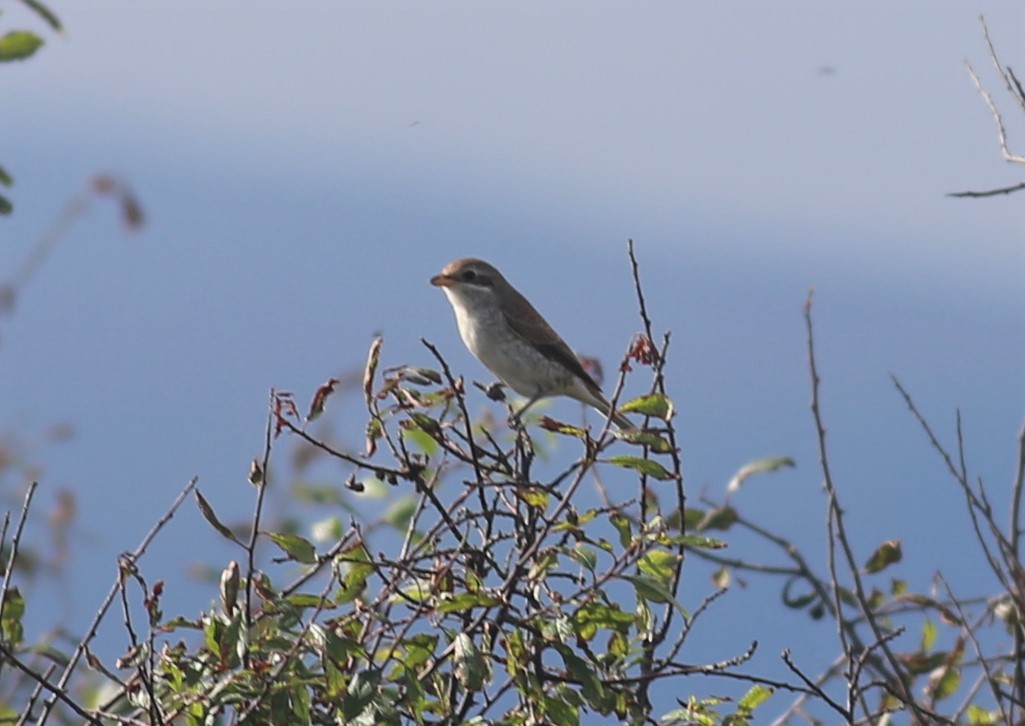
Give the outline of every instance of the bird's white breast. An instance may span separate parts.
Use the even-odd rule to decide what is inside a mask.
[[[575,381],[565,368],[550,360],[511,329],[496,302],[488,298],[469,300],[462,291],[445,288],[445,292],[453,308],[461,338],[468,349],[493,373],[520,395],[529,397],[565,393],[574,388]]]

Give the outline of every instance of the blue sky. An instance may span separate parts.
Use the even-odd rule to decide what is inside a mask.
[[[125,239],[111,210],[98,205],[76,226],[0,328],[0,425],[32,434],[57,420],[75,423],[76,439],[43,451],[42,500],[62,486],[76,491],[88,546],[75,554],[74,594],[86,618],[109,584],[115,553],[133,546],[192,474],[225,518],[243,519],[251,509],[247,462],[260,451],[267,388],[275,386],[306,396],[330,375],[361,365],[374,332],[385,333],[387,362],[429,364],[418,338],[429,337],[469,378],[489,379],[460,344],[448,304],[426,280],[455,256],[478,255],[497,264],[575,348],[613,366],[638,327],[625,250],[627,237],[635,239],[657,328],[673,332],[673,382],[690,491],[717,493],[741,464],[768,455],[792,455],[799,468],[750,484],[736,504],[814,553],[823,551],[825,511],[814,454],[801,306],[813,285],[828,438],[851,527],[864,555],[885,538],[905,539],[906,575],[923,588],[940,567],[973,593],[987,589],[959,496],[890,385],[889,373],[899,375],[950,443],[956,406],[965,414],[969,462],[1004,507],[1025,400],[1025,301],[1019,199],[952,200],[944,193],[1017,183],[1022,171],[1001,161],[991,118],[963,69],[969,57],[1007,112],[1012,144],[1025,136],[990,67],[976,16],[986,13],[995,43],[1013,67],[1025,9],[1015,3],[903,3],[897,6],[624,4],[588,1],[551,4],[318,4],[283,12],[279,6],[183,2],[160,6],[104,2],[56,8],[68,28],[28,62],[2,68],[4,164],[16,177],[16,215],[0,225],[6,265],[13,265],[90,174],[113,171],[134,185],[150,217],[143,233]],[[153,570],[172,580],[199,554],[226,552],[191,510],[154,553]],[[736,626],[759,585],[721,600],[732,649],[765,632],[763,621]],[[787,643],[827,659],[812,639],[792,643],[780,632],[767,636],[766,660]],[[726,637],[713,628],[697,652],[711,658]],[[336,413],[358,428],[358,406],[340,401]],[[5,27],[31,22],[12,7],[3,17]],[[696,566],[692,606],[708,586]],[[201,609],[207,602],[183,593],[182,607]],[[555,403],[557,415],[579,416],[573,404]],[[192,536],[203,546],[183,553],[179,543]]]

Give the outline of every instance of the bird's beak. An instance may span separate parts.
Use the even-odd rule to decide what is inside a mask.
[[[438,274],[430,279],[430,283],[435,286],[446,287],[453,285],[456,281],[452,278],[443,274]]]

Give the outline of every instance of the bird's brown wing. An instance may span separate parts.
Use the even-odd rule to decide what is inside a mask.
[[[536,346],[546,358],[562,365],[579,378],[594,392],[601,396],[601,388],[583,367],[575,354],[547,322],[525,298],[513,288],[512,293],[519,298],[517,302],[534,313],[533,320],[528,319],[507,317],[507,321],[514,332],[528,342]]]

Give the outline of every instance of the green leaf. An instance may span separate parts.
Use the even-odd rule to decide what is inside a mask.
[[[434,436],[441,435],[441,428],[438,421],[425,414],[415,411],[408,414],[417,427],[423,431]]]
[[[454,644],[453,660],[456,677],[464,688],[470,691],[476,691],[481,689],[486,681],[488,674],[487,661],[466,632],[460,632],[456,637]]]
[[[768,472],[772,472],[785,467],[792,468],[796,466],[794,460],[789,457],[773,457],[755,461],[747,464],[737,471],[727,486],[727,493],[733,493],[739,489],[747,478],[755,474]]]
[[[930,651],[935,645],[938,634],[938,629],[934,621],[927,619],[922,626],[922,632],[921,649],[924,653]]]
[[[202,515],[214,528],[219,533],[227,539],[241,546],[242,544],[231,530],[218,519],[213,509],[197,488],[194,492],[196,500]]]
[[[436,609],[439,613],[463,612],[482,607],[487,608],[494,607],[500,604],[501,600],[497,597],[483,593],[463,593],[450,596],[446,593],[442,597]]]
[[[376,669],[357,669],[349,683],[346,695],[342,700],[341,709],[345,723],[353,723],[373,702],[377,694],[382,674]],[[283,724],[289,720],[282,720]]]
[[[792,577],[785,582],[781,595],[781,599],[786,607],[794,609],[802,609],[814,602],[819,601],[819,596],[814,590],[804,594],[793,595],[790,591],[799,585],[805,585],[805,580],[801,577]]]
[[[406,496],[397,500],[390,505],[383,516],[383,521],[403,533],[408,528],[410,520],[415,512],[417,504],[416,499],[412,496]]]
[[[219,651],[222,662],[233,664],[240,658],[244,646],[241,612],[237,611],[235,616],[219,631]]]
[[[674,407],[670,398],[661,394],[650,394],[631,399],[617,408],[620,413],[638,413],[642,415],[651,416],[667,421],[674,415]]]
[[[523,671],[527,664],[529,659],[524,642],[524,633],[519,630],[513,629],[507,632],[505,636],[506,667],[506,671],[510,676],[515,676]]]
[[[437,594],[434,583],[429,580],[423,579],[410,579],[403,583],[398,592],[393,595],[390,601],[394,603],[423,603],[432,600]]]
[[[665,713],[661,718],[659,723],[673,724],[686,724],[689,726],[718,726],[720,719],[701,714],[696,713],[692,707],[674,709]]]
[[[661,436],[655,433],[633,429],[627,430],[617,430],[612,433],[619,439],[628,443],[646,446],[654,453],[670,453],[673,449],[669,442]]]
[[[405,365],[397,368],[390,369],[385,372],[388,374],[394,374],[397,379],[417,385],[426,386],[433,384],[441,384],[442,380],[440,373],[431,369]]]
[[[439,449],[439,445],[436,439],[429,433],[417,425],[404,427],[401,432],[404,439],[422,452],[432,457],[437,456]]]
[[[25,611],[25,600],[18,587],[11,587],[8,591],[3,604],[3,610],[0,614],[0,631],[2,631],[4,644],[16,648],[21,644],[24,637],[22,621]]]
[[[402,643],[406,650],[406,655],[403,661],[405,666],[411,669],[416,669],[434,657],[439,637],[436,635],[422,633],[403,640]]]
[[[369,458],[376,452],[377,442],[383,434],[383,424],[377,419],[372,419],[367,422],[365,434],[365,456]]]
[[[720,539],[699,535],[676,535],[667,537],[659,541],[669,545],[681,545],[690,549],[710,549],[708,550],[723,549],[728,547],[728,543]]]
[[[841,587],[836,589],[841,601],[845,604],[854,607],[858,607],[859,603],[857,598],[853,591],[848,588]]]
[[[613,632],[610,636],[608,642],[608,653],[613,656],[618,660],[624,659],[629,653],[629,638],[621,632]]]
[[[534,562],[527,574],[527,579],[532,582],[542,579],[547,573],[556,568],[559,564],[559,559],[557,553],[551,549],[541,551],[535,558]]]
[[[660,480],[667,480],[677,478],[675,474],[666,470],[661,464],[651,460],[638,457],[626,456],[620,456],[610,457],[606,462],[614,465],[635,470],[644,475]]]
[[[0,215],[6,216],[11,214],[13,210],[13,205],[7,197],[0,195]]]
[[[938,601],[926,596],[914,593],[908,593],[899,596],[895,599],[932,609],[939,611],[944,622],[955,625],[963,625],[962,619],[949,607]]]
[[[743,697],[739,700],[738,705],[739,709],[748,715],[773,695],[774,690],[761,685],[755,685],[747,691]]]
[[[545,717],[544,722],[554,724],[558,726],[577,726],[580,722],[579,708],[568,702],[567,698],[570,693],[563,689],[555,689],[552,695],[542,695],[541,704]]]
[[[565,644],[572,641],[576,637],[572,622],[567,618],[560,615],[553,614],[546,617],[537,618],[534,622],[534,627],[539,630],[542,638],[551,643],[560,644]]]
[[[886,595],[877,588],[873,587],[869,594],[866,596],[865,600],[869,609],[876,610],[884,604],[886,600]]]
[[[588,641],[595,637],[599,629],[609,630],[623,634],[627,634],[636,621],[636,615],[621,611],[617,605],[608,605],[595,601],[591,601],[581,606],[572,616],[575,631],[578,637]]]
[[[870,574],[878,572],[893,564],[901,561],[902,557],[902,549],[900,540],[889,540],[880,545],[870,557],[865,566],[866,573]]]
[[[336,663],[343,664],[348,659],[353,657],[367,659],[366,654],[361,644],[355,639],[338,635],[332,628],[323,629],[325,654]]]
[[[8,187],[12,186],[14,182],[13,178],[10,175],[1,165],[0,167],[0,185]]]
[[[680,560],[680,555],[660,550],[652,550],[642,555],[638,561],[638,568],[643,572],[659,580],[666,586],[671,580],[676,566]]]
[[[674,599],[672,594],[661,581],[652,577],[627,575],[623,577],[635,585],[634,586],[637,593],[640,597],[647,601],[664,604],[672,602]]]
[[[585,661],[575,654],[568,647],[560,647],[559,651],[562,656],[568,672],[575,680],[579,681],[584,696],[590,704],[594,705],[604,699],[605,693],[601,680],[595,670]]]
[[[316,551],[314,545],[304,538],[294,534],[276,533],[267,533],[270,538],[289,558],[305,564],[315,564],[317,561]]]
[[[929,673],[945,665],[950,654],[942,651],[931,654],[917,653],[903,657],[902,661],[910,674],[917,675],[921,675]]]
[[[712,575],[712,580],[718,589],[727,589],[730,585],[732,581],[732,573],[729,567],[724,565],[717,569]]]
[[[738,520],[739,516],[734,508],[727,506],[723,506],[708,511],[703,519],[695,529],[697,531],[702,531],[710,529],[723,531],[727,530]]]
[[[571,509],[567,514],[566,518],[558,522],[552,531],[559,532],[571,531],[574,532],[580,532],[583,526],[594,519],[597,515],[598,511],[592,508],[581,514],[576,512]]]
[[[340,505],[344,507],[346,503],[345,499],[336,483],[321,483],[299,479],[290,483],[290,494],[298,501],[311,503],[317,505]]]
[[[961,678],[961,669],[957,667],[952,666],[943,669],[929,679],[928,692],[938,701],[946,698],[954,694],[957,690],[960,684]]]
[[[25,59],[31,56],[45,42],[37,35],[28,31],[13,31],[0,38],[0,62],[6,62]]]
[[[991,713],[981,706],[973,704],[966,709],[967,723],[971,726],[993,726],[998,722],[996,713]]]
[[[624,548],[631,546],[633,540],[631,522],[629,518],[618,512],[613,512],[610,516],[610,522],[616,529],[619,535],[620,543]]]
[[[25,598],[21,595],[19,587],[10,587],[7,593],[3,605],[3,609],[0,615],[4,620],[21,620],[25,612]]]
[[[223,626],[220,621],[213,617],[211,617],[205,620],[203,629],[204,631],[204,641],[207,648],[220,659],[221,653],[219,639],[219,633]]]
[[[698,531],[701,523],[705,516],[705,511],[699,508],[687,507],[683,512],[682,518],[680,508],[675,509],[667,516],[666,521],[667,526],[671,529],[677,530],[681,529],[681,523],[683,531],[688,532]]]
[[[364,546],[361,544],[340,554],[336,559],[336,567],[339,573],[339,578],[341,586],[338,593],[334,599],[337,604],[341,605],[351,602],[362,593],[366,585],[366,581],[374,570],[369,554]]]
[[[589,570],[593,572],[597,566],[597,555],[592,548],[581,542],[576,542],[573,547],[565,550],[568,556],[581,564]]]
[[[309,593],[294,593],[284,598],[288,603],[297,608],[314,608],[323,607],[329,603],[321,596]]]
[[[542,489],[535,487],[517,487],[514,491],[518,498],[532,508],[537,509],[543,512],[547,510],[549,503],[549,495]]]
[[[650,638],[655,632],[656,620],[647,600],[641,598],[637,598],[636,612],[637,622],[637,637],[640,639]]]

